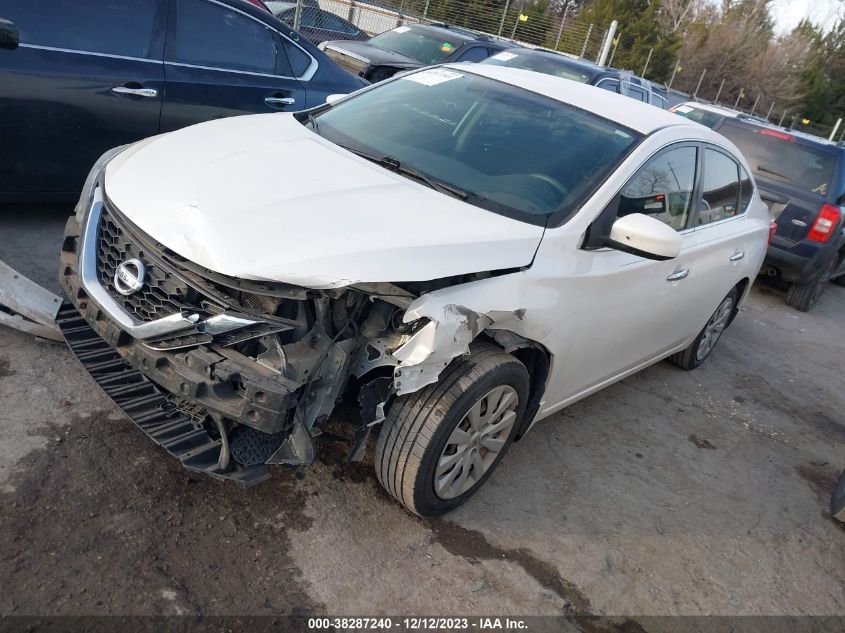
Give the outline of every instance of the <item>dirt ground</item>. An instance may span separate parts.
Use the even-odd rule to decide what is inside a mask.
[[[320,462],[299,481],[283,468],[258,488],[248,490],[187,473],[122,416],[64,348],[0,327],[0,614],[422,614],[795,615],[845,615],[845,530],[826,513],[830,491],[845,462],[845,290],[833,285],[809,315],[786,308],[780,291],[759,286],[704,368],[688,373],[662,362],[543,421],[511,451],[492,479],[466,506],[443,519],[426,521],[410,516],[382,492],[368,464],[344,467],[338,445],[323,445]],[[43,208],[0,209],[0,258],[53,289],[62,226],[69,208]]]

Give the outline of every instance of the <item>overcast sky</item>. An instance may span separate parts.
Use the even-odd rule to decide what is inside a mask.
[[[805,16],[818,25],[830,27],[837,18],[843,16],[845,4],[842,0],[776,0],[771,4],[772,13],[775,19],[778,33],[786,33],[796,26]]]

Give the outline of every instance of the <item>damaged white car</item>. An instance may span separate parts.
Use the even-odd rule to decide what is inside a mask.
[[[764,258],[770,222],[742,156],[725,138],[695,123],[615,94],[562,79],[506,67],[453,65],[426,69],[399,77],[304,113],[244,116],[204,123],[111,151],[96,164],[64,239],[60,276],[68,299],[58,319],[70,346],[96,381],[136,424],[190,469],[251,485],[269,477],[269,465],[309,466],[321,441],[347,439],[349,460],[361,460],[371,432],[378,433],[374,458],[377,477],[394,498],[419,515],[437,515],[459,506],[485,482],[507,451],[536,421],[664,357],[689,370],[705,360],[750,288]],[[358,404],[361,414],[346,434],[328,431],[325,423],[341,399]]]

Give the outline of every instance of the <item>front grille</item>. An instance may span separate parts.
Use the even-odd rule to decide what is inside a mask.
[[[196,312],[201,298],[198,292],[172,273],[161,266],[158,259],[151,257],[124,227],[118,219],[105,204],[97,232],[97,269],[99,281],[113,299],[128,313],[140,321],[144,322],[162,318],[183,311]],[[146,274],[143,287],[138,291],[129,295],[122,295],[115,289],[114,282],[115,271],[120,263],[135,257],[143,262],[146,268]]]

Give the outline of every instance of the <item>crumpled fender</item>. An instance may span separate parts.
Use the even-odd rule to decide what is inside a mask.
[[[423,295],[410,304],[403,317],[404,323],[411,323],[425,317],[430,321],[415,332],[408,341],[391,354],[399,363],[394,370],[394,383],[397,394],[401,395],[413,392],[437,381],[440,373],[454,358],[469,353],[469,346],[479,333],[487,329],[505,329],[521,335],[523,331],[524,309],[492,309],[495,304],[501,305],[500,299],[489,297],[497,303],[486,305],[486,301],[473,302],[473,308],[452,301],[457,298],[452,291],[461,287],[454,287]]]

